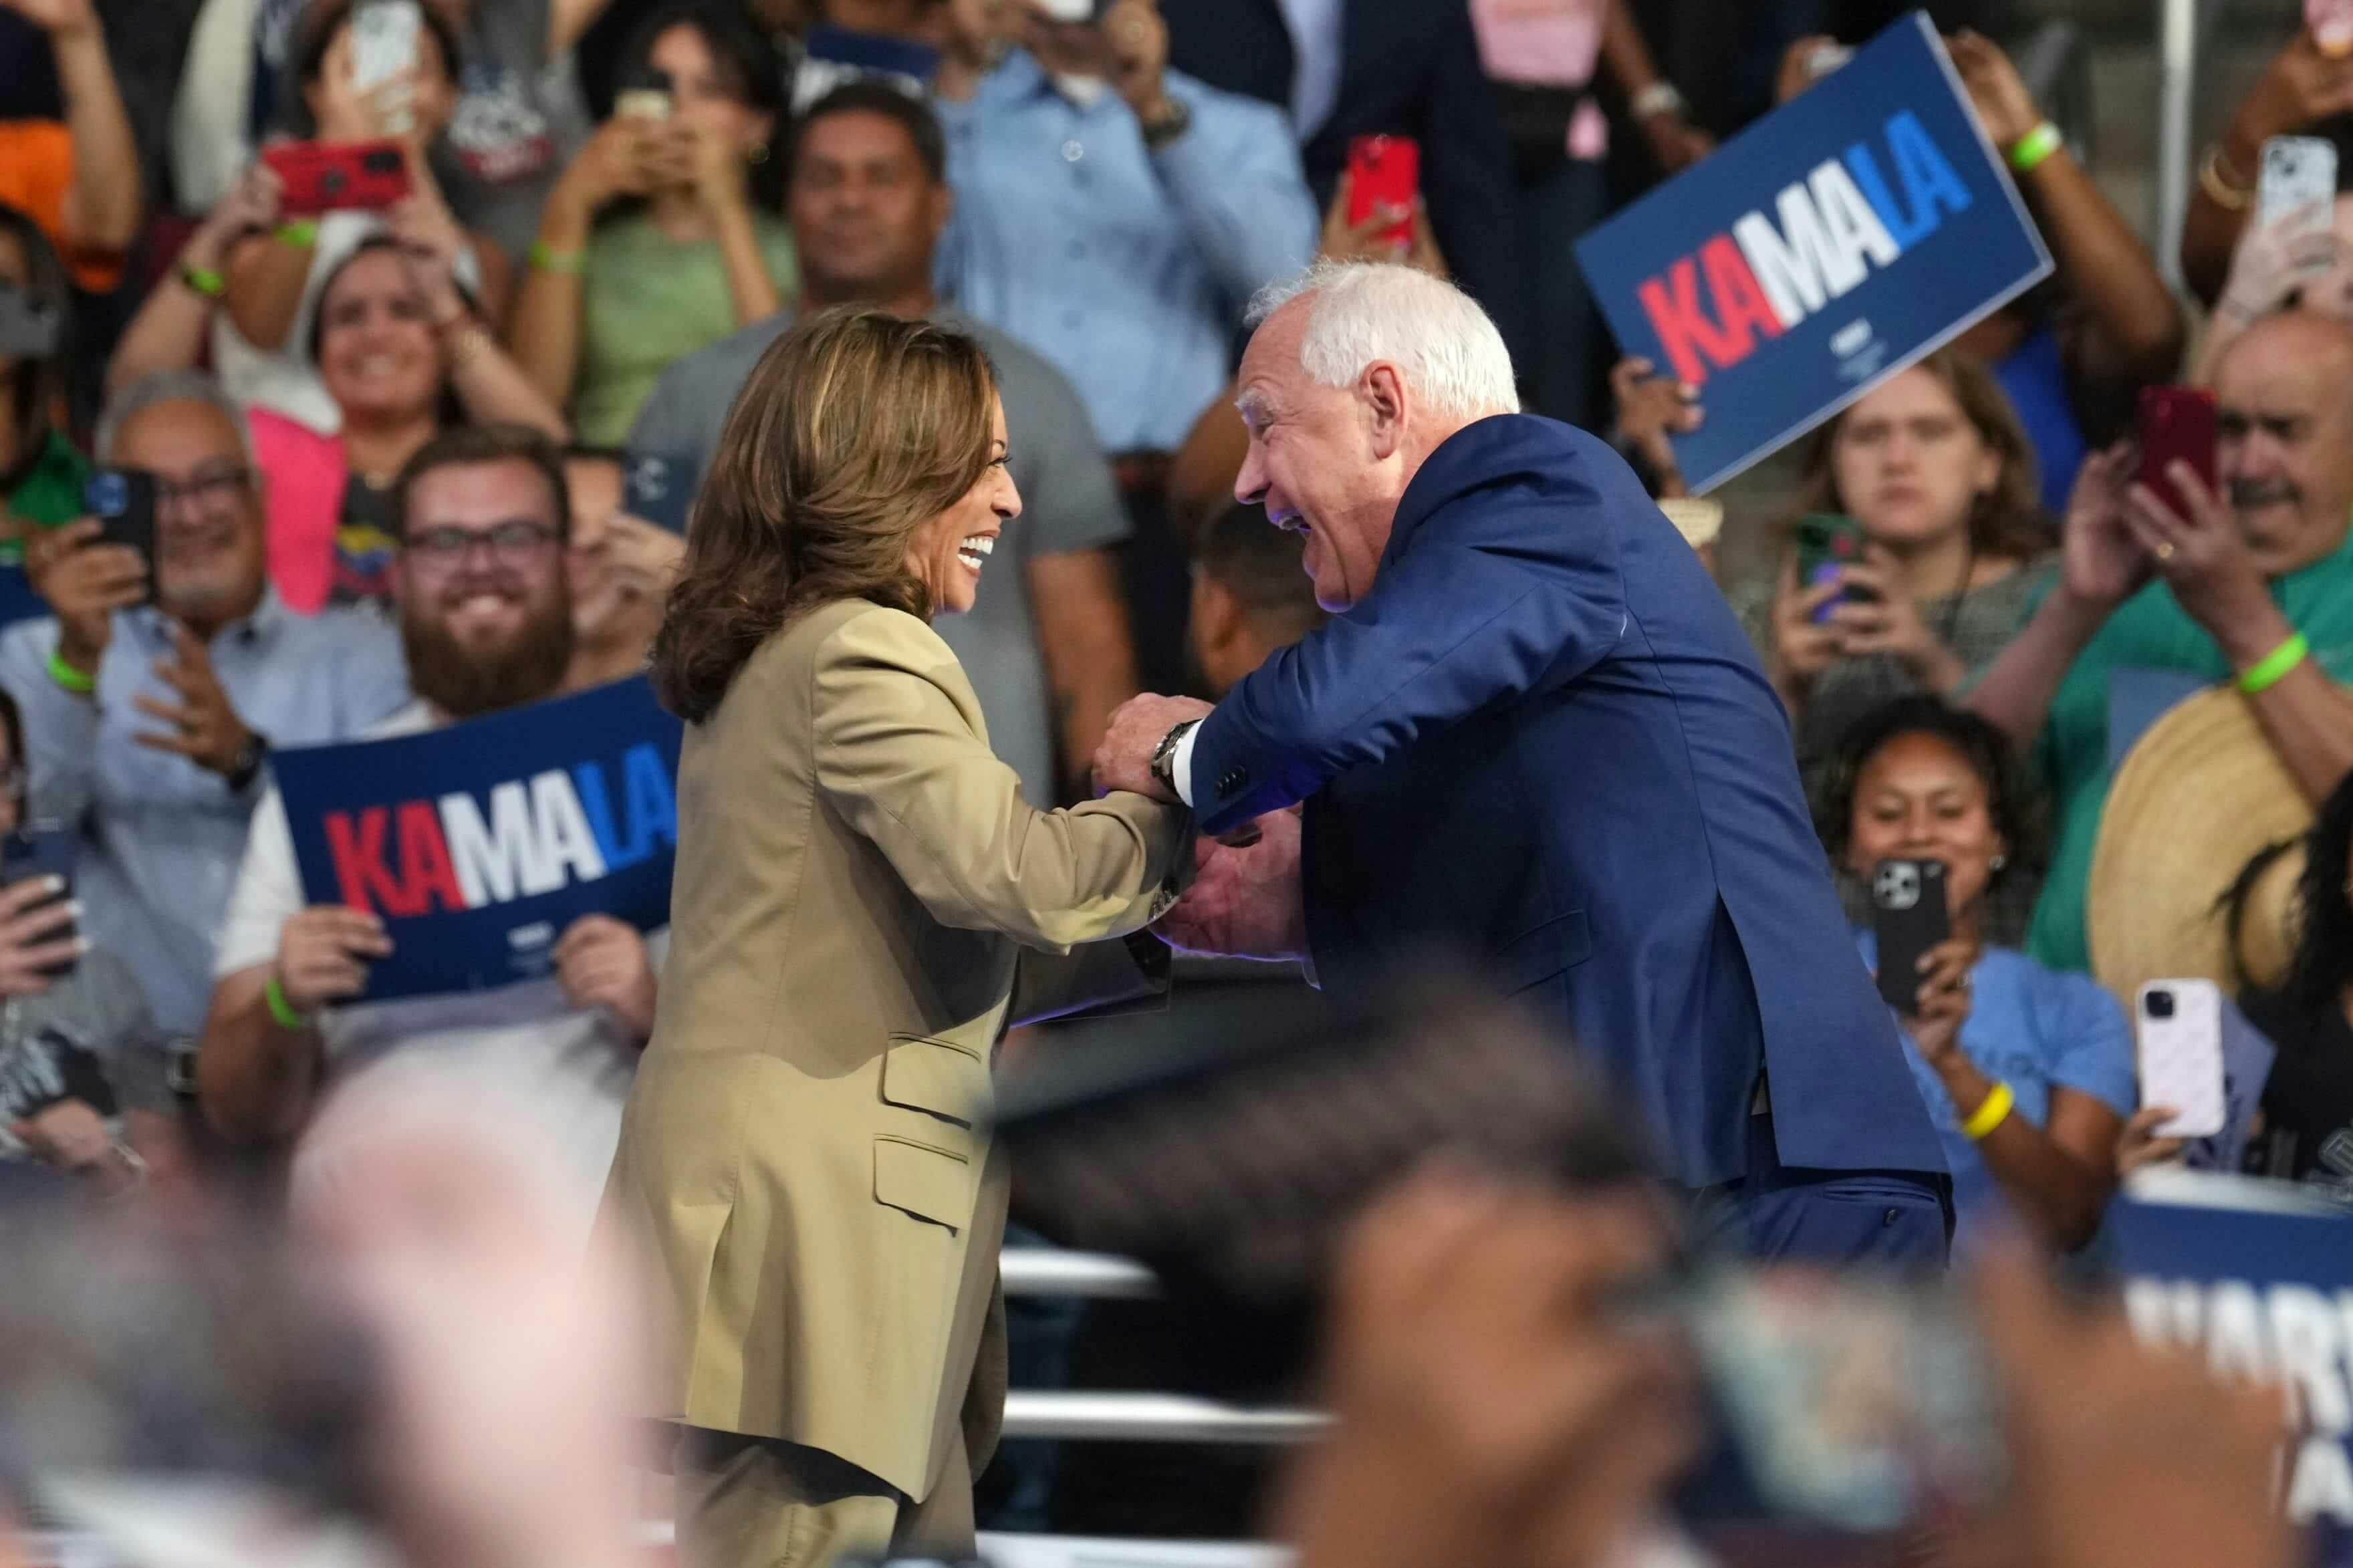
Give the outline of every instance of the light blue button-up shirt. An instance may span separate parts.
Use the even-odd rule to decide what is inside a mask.
[[[1258,288],[1295,273],[1314,258],[1320,226],[1288,116],[1277,109],[1168,71],[1166,90],[1192,112],[1191,127],[1156,153],[1147,149],[1132,109],[1109,90],[1084,107],[1062,92],[1029,54],[1016,50],[965,103],[941,102],[957,212],[938,258],[940,289],[963,308],[1037,349],[1075,384],[1106,451],[1174,450],[1227,383],[1242,309]]]
[[[153,668],[174,658],[170,628],[157,611],[144,607],[117,613],[93,697],[78,697],[58,686],[47,668],[58,637],[53,618],[20,623],[0,633],[0,682],[23,709],[34,815],[79,823],[84,835],[74,879],[86,936],[123,962],[139,981],[158,1025],[169,1035],[193,1035],[202,1027],[211,993],[214,945],[245,849],[248,819],[269,771],[241,792],[188,759],[136,743],[133,736],[164,728],[132,704],[134,695],[175,704],[181,700]],[[398,630],[372,610],[331,608],[315,616],[298,616],[268,590],[253,615],[217,632],[208,646],[214,672],[242,721],[280,748],[349,740],[403,707],[410,696]]]

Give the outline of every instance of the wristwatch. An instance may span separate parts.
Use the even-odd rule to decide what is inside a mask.
[[[266,760],[269,747],[269,738],[259,731],[248,731],[248,737],[226,775],[227,781],[233,792],[242,792],[250,785]]]
[[[1157,118],[1148,122],[1140,122],[1141,132],[1147,150],[1156,152],[1174,142],[1189,130],[1193,121],[1192,111],[1183,100],[1172,94],[1165,96],[1166,107]]]
[[[1174,726],[1158,742],[1149,761],[1149,769],[1153,776],[1172,795],[1180,795],[1174,776],[1175,757],[1179,744],[1186,734],[1198,725],[1199,720],[1187,720]]]

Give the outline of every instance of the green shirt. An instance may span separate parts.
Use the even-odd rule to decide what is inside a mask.
[[[2235,674],[2212,637],[2188,616],[2164,583],[2150,584],[2117,608],[2076,659],[2053,700],[2033,758],[2052,798],[2055,837],[2052,859],[2025,945],[2030,955],[2053,970],[2089,970],[2090,959],[2085,925],[2086,888],[2112,773],[2108,764],[2110,679],[2115,671],[2138,668],[2182,671],[2221,683]],[[2353,678],[2353,533],[2334,553],[2270,584],[2272,597],[2295,629],[2306,636],[2321,668],[2339,682]],[[2043,595],[2056,584],[2055,571],[2042,585]]]
[[[581,351],[573,412],[577,439],[587,446],[620,447],[664,369],[740,329],[718,241],[681,244],[662,235],[648,211],[638,210],[602,223],[592,234],[586,258]],[[797,271],[789,230],[780,218],[755,212],[754,221],[769,277],[787,305],[797,292]]]
[[[53,430],[47,435],[41,447],[0,500],[0,512],[40,526],[57,526],[87,514],[86,489],[94,467],[62,434]],[[21,544],[15,540],[0,541],[0,563],[15,563],[22,559]]]

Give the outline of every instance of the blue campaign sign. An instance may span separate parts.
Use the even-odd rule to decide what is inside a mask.
[[[384,918],[396,952],[372,965],[366,1000],[491,988],[551,973],[554,943],[578,916],[601,911],[646,931],[667,923],[676,837],[675,779],[683,729],[658,702],[643,677],[416,735],[276,752],[271,766],[288,816],[307,902],[370,909]]]
[[[2200,1347],[2208,1363],[2221,1374],[2280,1382],[2293,1394],[2296,1428],[2284,1434],[2280,1501],[2290,1519],[2314,1531],[2317,1563],[2343,1568],[2353,1562],[2353,1196],[2236,1177],[2168,1173],[2115,1205],[2109,1217],[2129,1319],[2143,1340]]]
[[[1813,426],[2048,274],[2052,261],[1926,15],[1916,13],[1884,30],[1844,66],[1577,242],[1576,257],[1622,349],[1698,387],[1706,419],[1698,432],[1675,437],[1680,466],[1694,491],[1704,492]]]

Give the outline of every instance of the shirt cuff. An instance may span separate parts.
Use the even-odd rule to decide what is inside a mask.
[[[1200,724],[1197,722],[1187,729],[1178,741],[1170,760],[1171,779],[1181,800],[1188,808],[1195,805],[1191,771],[1191,762],[1194,746],[1200,731]]]

